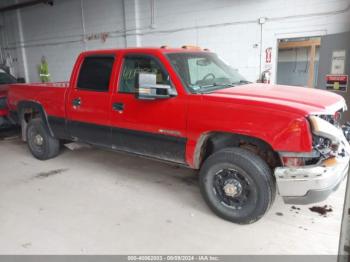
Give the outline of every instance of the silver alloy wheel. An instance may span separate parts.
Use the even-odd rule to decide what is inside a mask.
[[[34,143],[38,146],[42,146],[44,142],[44,141],[43,137],[39,134],[37,134],[34,138]]]

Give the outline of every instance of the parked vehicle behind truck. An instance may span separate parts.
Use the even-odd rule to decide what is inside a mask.
[[[217,215],[232,222],[241,224],[252,223],[262,217],[273,203],[277,190],[286,203],[307,204],[324,200],[341,183],[348,171],[350,147],[339,125],[339,118],[347,108],[344,99],[340,96],[326,91],[304,88],[250,83],[212,52],[185,47],[180,49],[158,48],[144,48],[92,51],[84,52],[78,57],[69,82],[44,84],[15,84],[10,87],[8,101],[11,116],[22,126],[22,138],[26,141],[33,156],[41,160],[46,160],[59,155],[61,140],[78,141],[117,151],[122,151],[175,163],[199,170],[200,187],[202,195],[209,206]]]
[[[16,83],[17,79],[8,73],[4,70],[0,68],[0,129],[3,128],[7,127],[11,124],[8,118],[7,98],[7,94],[9,86],[7,85],[11,84]]]

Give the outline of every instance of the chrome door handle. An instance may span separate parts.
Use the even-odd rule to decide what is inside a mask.
[[[124,104],[119,102],[115,102],[117,103],[113,103],[112,106],[112,107],[114,111],[118,111],[119,112],[124,110]]]
[[[72,100],[72,105],[76,107],[81,106],[81,102],[82,103],[80,98],[77,98]]]

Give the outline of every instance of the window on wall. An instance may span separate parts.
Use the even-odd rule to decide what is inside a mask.
[[[114,61],[114,56],[95,56],[93,57],[86,57],[82,63],[78,79],[77,88],[79,89],[95,91],[102,92],[107,92],[109,89],[109,84],[112,70]]]
[[[124,93],[135,93],[137,81],[138,73],[142,72],[153,73],[157,74],[157,84],[170,85],[169,75],[165,72],[156,59],[148,56],[136,56],[126,56],[124,60],[123,66],[122,73],[119,85],[119,92]]]

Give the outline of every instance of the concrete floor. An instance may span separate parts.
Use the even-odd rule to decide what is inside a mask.
[[[323,204],[331,205],[334,211],[324,217],[310,211],[307,206],[298,206],[301,210],[293,209],[278,197],[268,214],[255,224],[244,226],[235,225],[216,217],[208,208],[200,196],[195,173],[190,170],[132,156],[88,148],[72,151],[65,149],[59,157],[43,162],[34,159],[29,152],[26,145],[16,138],[2,140],[0,135],[0,254],[337,254],[345,183]]]

